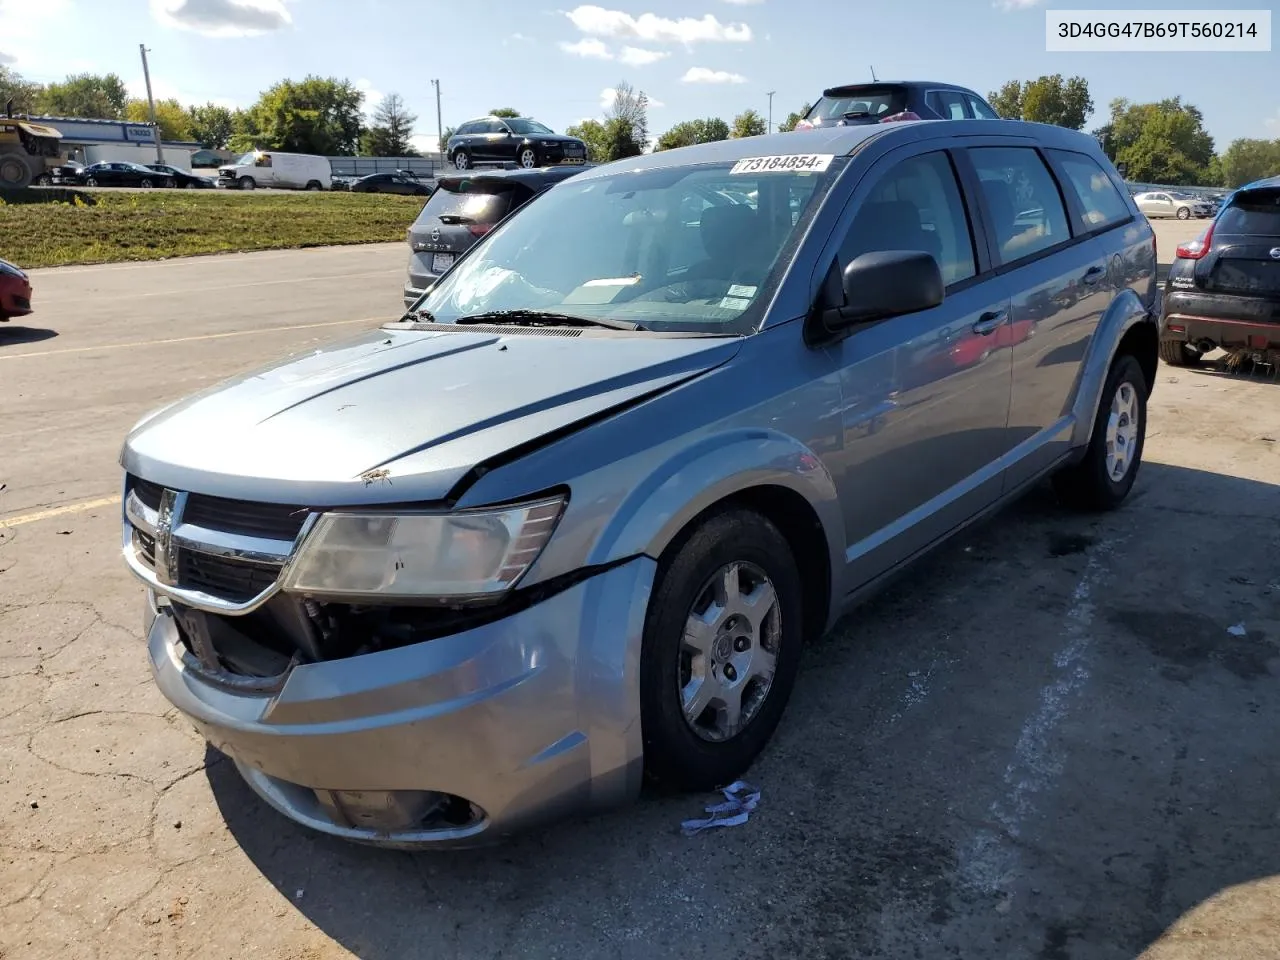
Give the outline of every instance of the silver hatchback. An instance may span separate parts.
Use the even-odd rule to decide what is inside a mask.
[[[563,813],[613,806],[636,796],[643,776],[695,791],[730,782],[749,766],[781,722],[804,646],[894,570],[1049,475],[1067,505],[1108,510],[1125,500],[1139,469],[1157,350],[1154,236],[1092,137],[1039,124],[962,120],[832,128],[695,146],[598,167],[557,185],[488,232],[396,323],[218,386],[143,419],[124,442],[124,559],[148,588],[149,657],[158,686],[266,801],[291,818],[329,834],[387,845],[462,845],[489,841]]]

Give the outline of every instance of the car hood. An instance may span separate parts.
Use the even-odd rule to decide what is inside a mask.
[[[726,362],[739,350],[740,338],[636,336],[563,328],[502,333],[384,329],[252,372],[160,410],[139,422],[125,441],[120,461],[127,471],[165,486],[237,499],[319,505],[441,500],[474,466],[672,387]]]

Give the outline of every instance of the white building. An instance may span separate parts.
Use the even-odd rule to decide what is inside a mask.
[[[54,127],[62,134],[62,149],[67,158],[86,164],[108,161],[127,161],[146,164],[157,162],[156,139],[156,128],[150,125],[125,121],[47,116],[32,116],[31,121]],[[160,143],[164,162],[189,171],[191,155],[201,147],[198,143],[165,142]]]

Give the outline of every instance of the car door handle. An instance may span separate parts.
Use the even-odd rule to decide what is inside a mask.
[[[972,333],[985,336],[994,332],[1007,318],[1007,311],[993,311],[982,314],[972,327]]]
[[[1096,283],[1102,278],[1105,273],[1105,268],[1098,266],[1093,266],[1087,270],[1083,278],[1083,282],[1091,285]]]

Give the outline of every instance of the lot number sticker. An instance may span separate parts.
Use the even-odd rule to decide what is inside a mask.
[[[738,161],[731,170],[730,174],[744,174],[762,172],[825,172],[834,158],[833,154],[794,154],[747,158]]]

